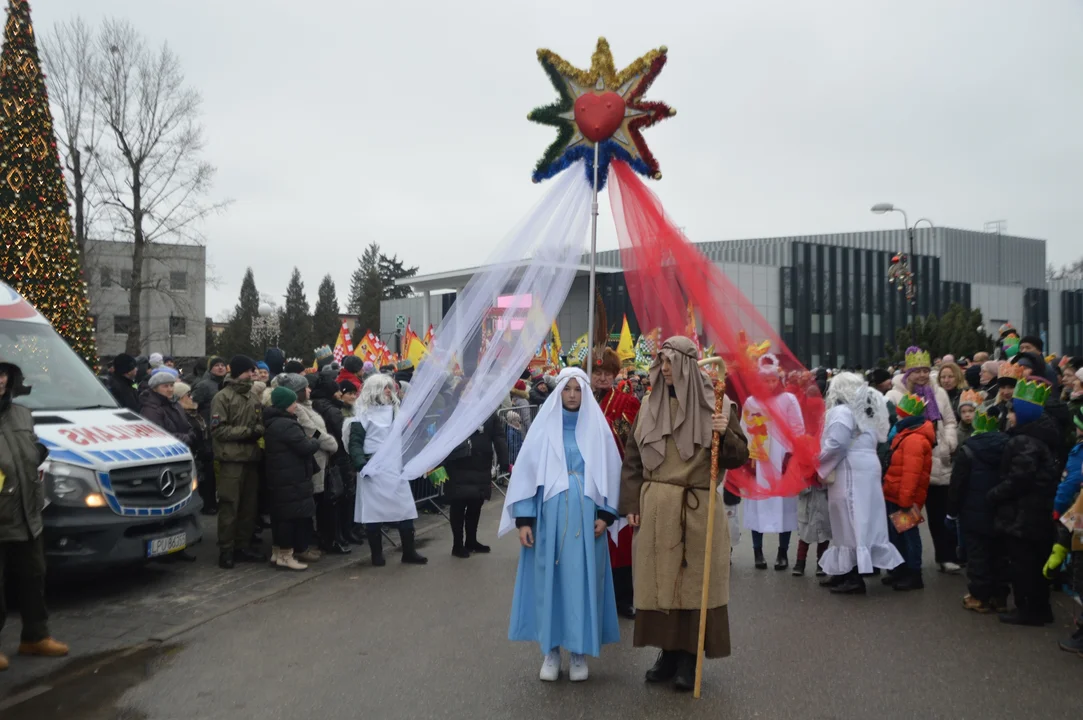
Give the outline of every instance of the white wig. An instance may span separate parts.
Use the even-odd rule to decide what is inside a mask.
[[[829,387],[825,403],[828,410],[839,405],[846,405],[850,410],[858,427],[863,431],[873,432],[880,443],[886,440],[890,427],[886,400],[880,392],[868,385],[859,374],[848,372],[841,372],[833,378]]]
[[[375,373],[364,380],[359,400],[356,404],[355,413],[360,415],[365,408],[390,404],[398,407],[400,403],[394,379],[389,375],[381,373]],[[391,388],[391,395],[390,399],[386,396],[385,389]]]

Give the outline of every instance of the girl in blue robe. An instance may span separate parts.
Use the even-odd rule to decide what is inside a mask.
[[[540,677],[551,682],[559,676],[562,648],[570,653],[570,679],[577,682],[588,678],[585,655],[599,656],[602,644],[620,642],[607,541],[604,534],[617,518],[620,459],[610,430],[581,370],[570,369],[561,374],[557,388],[533,422],[514,470],[505,509],[505,522],[514,518],[522,546],[514,593],[509,631],[509,639],[537,642],[545,656]]]

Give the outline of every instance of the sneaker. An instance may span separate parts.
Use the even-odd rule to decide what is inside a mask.
[[[37,642],[30,643],[24,642],[19,645],[18,652],[21,655],[45,657],[62,657],[69,654],[69,646],[49,637]]]
[[[994,608],[990,603],[984,602],[977,598],[969,594],[963,597],[962,604],[964,609],[976,612],[982,614],[987,614],[993,612]]]
[[[1059,648],[1067,652],[1072,652],[1083,656],[1083,629],[1077,629],[1072,636],[1065,640],[1061,640],[1058,644]]]
[[[941,572],[954,575],[960,573],[962,568],[959,564],[952,562],[946,562],[940,564],[939,568]]]
[[[572,653],[570,656],[570,661],[569,680],[572,682],[581,682],[588,679],[589,673],[586,657],[582,654]]]
[[[545,657],[539,674],[540,680],[548,682],[554,682],[559,678],[561,661],[561,657],[559,648],[551,650]]]

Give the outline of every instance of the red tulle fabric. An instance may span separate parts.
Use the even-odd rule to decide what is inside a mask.
[[[727,472],[725,485],[731,492],[750,499],[794,496],[814,481],[819,455],[819,433],[823,419],[823,401],[810,375],[736,285],[684,237],[665,213],[659,200],[624,162],[613,161],[608,189],[619,238],[626,284],[642,332],[661,327],[662,338],[687,334],[689,304],[695,310],[707,345],[727,362],[727,393],[743,407],[749,396],[758,398],[775,430],[793,450],[783,472],[765,465],[759,481],[752,464]],[[777,357],[785,374],[781,390],[772,390],[759,372],[759,364],[747,350],[769,340],[769,352]],[[801,405],[806,431],[795,435],[775,403],[765,402],[775,392],[793,392]]]

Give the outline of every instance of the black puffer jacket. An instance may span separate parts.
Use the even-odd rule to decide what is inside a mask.
[[[1000,467],[1001,482],[991,489],[987,496],[994,509],[996,533],[1038,543],[1053,542],[1053,503],[1059,479],[1056,448],[1062,437],[1056,422],[1048,415],[1044,414],[1034,421],[1008,430],[1009,440],[1005,447]]]
[[[994,535],[994,512],[988,498],[989,491],[1001,482],[1000,469],[1004,451],[1010,436],[1001,432],[989,432],[973,436],[966,441],[955,455],[949,489],[948,515],[959,518],[966,531],[988,536]]]
[[[189,421],[180,405],[171,398],[167,398],[149,389],[140,394],[141,407],[140,413],[143,417],[157,425],[191,448],[196,440],[195,434]]]
[[[140,401],[137,391],[133,385],[133,380],[111,373],[107,376],[106,383],[107,389],[119,405],[136,413],[140,413]]]
[[[316,468],[314,456],[319,447],[318,439],[308,438],[295,416],[283,410],[271,406],[263,410],[265,450],[265,475],[272,519],[285,520],[313,517],[315,513],[314,489],[311,477]]]
[[[500,422],[494,414],[468,438],[450,454],[443,464],[448,476],[444,489],[444,496],[451,501],[466,501],[487,500],[491,498],[492,486],[491,468],[495,449],[498,466],[502,471],[506,471],[508,466],[508,448]]]
[[[341,401],[334,398],[333,381],[329,386],[321,381],[312,391],[312,407],[323,419],[329,433],[338,442],[338,449],[331,458],[331,464],[339,469],[340,476],[345,484],[349,485],[348,479],[355,474],[350,461],[348,451],[343,442],[342,434],[345,417],[344,413],[345,405]]]

